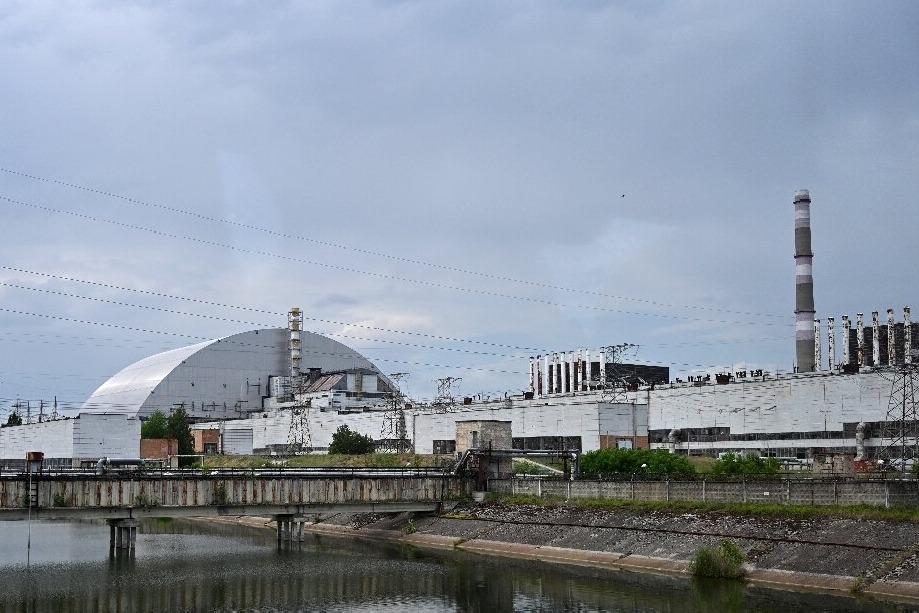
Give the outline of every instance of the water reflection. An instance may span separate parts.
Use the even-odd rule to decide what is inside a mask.
[[[108,528],[103,524],[47,524],[33,529],[32,565],[26,567],[17,547],[26,545],[16,531],[24,531],[22,524],[0,524],[0,577],[0,611],[199,611],[203,610],[444,611],[771,611],[794,610],[827,611],[897,611],[897,607],[819,595],[795,594],[755,589],[736,582],[692,582],[681,579],[486,557],[452,552],[432,552],[364,541],[311,536],[305,542],[278,548],[273,532],[241,526],[176,521],[144,523],[140,529],[136,553],[108,551]]]

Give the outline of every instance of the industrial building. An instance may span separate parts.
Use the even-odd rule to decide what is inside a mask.
[[[150,356],[124,368],[100,386],[84,404],[77,417],[0,429],[0,460],[21,461],[27,452],[41,450],[50,464],[103,457],[138,457],[140,450],[140,425],[154,410],[168,414],[178,408],[184,409],[192,421],[215,420],[221,430],[225,422],[255,415],[264,426],[288,407],[284,434],[263,444],[265,448],[287,446],[290,435],[290,414],[302,407],[344,415],[366,411],[379,412],[389,406],[393,383],[367,359],[345,345],[321,335],[302,331],[300,310],[295,308],[289,314],[288,327],[254,330],[212,340]],[[228,452],[252,453],[253,440],[265,441],[265,427],[228,434],[222,448]],[[309,434],[295,427],[294,439],[301,440]],[[315,429],[320,435],[325,430],[318,424]],[[380,426],[375,426],[375,438],[379,438]],[[301,362],[306,365],[304,374],[300,370]]]
[[[896,323],[893,309],[887,309],[884,324],[875,310],[868,326],[862,313],[856,313],[854,329],[849,315],[842,315],[841,356],[837,356],[835,317],[827,318],[825,362],[820,321],[816,316],[812,263],[809,191],[801,190],[794,195],[795,245],[795,373],[785,374],[743,370],[706,374],[686,381],[669,381],[669,373],[618,363],[617,347],[554,353],[530,359],[529,392],[511,400],[512,407],[498,408],[479,403],[458,407],[452,413],[414,416],[417,449],[449,449],[451,441],[440,438],[449,434],[453,422],[492,413],[493,419],[512,420],[515,446],[534,436],[556,436],[582,450],[623,445],[619,431],[605,438],[597,425],[610,408],[632,406],[638,424],[647,416],[649,446],[678,453],[716,455],[724,451],[783,457],[810,458],[842,454],[861,459],[877,458],[890,459],[919,457],[919,435],[913,391],[917,372],[913,367],[919,353],[919,327],[911,322],[910,307],[904,307],[902,321]]]
[[[141,423],[137,416],[120,413],[95,413],[69,418],[56,419],[13,427],[0,428],[0,467],[7,469],[17,469],[22,467],[27,453],[35,451],[44,452],[46,466],[70,466],[81,459],[97,459],[104,456],[117,457],[138,457]]]
[[[301,330],[301,315],[298,308],[290,312],[289,327],[254,330],[161,353],[141,360],[121,370],[100,386],[83,405],[80,414],[117,412],[132,414],[145,418],[157,410],[166,414],[181,406],[192,419],[224,420],[244,417],[284,403],[291,403],[295,394],[302,398],[314,398],[316,403],[345,410],[377,404],[390,396],[392,384],[371,362],[354,350],[330,338]],[[301,362],[308,366],[301,375]]]
[[[466,398],[413,407],[404,402],[395,384],[359,353],[327,337],[302,331],[302,314],[295,308],[289,312],[287,328],[254,330],[162,353],[142,360],[117,373],[91,394],[77,418],[0,430],[0,457],[21,459],[27,451],[44,450],[47,458],[86,458],[102,454],[134,456],[137,452],[140,422],[157,409],[166,413],[181,406],[195,422],[202,448],[225,453],[288,453],[326,450],[336,429],[342,425],[379,441],[411,444],[418,453],[454,454],[457,421],[510,421],[514,449],[593,449],[613,447],[658,448],[678,453],[715,455],[728,450],[802,459],[838,453],[860,458],[910,458],[919,456],[913,388],[919,354],[919,324],[912,323],[908,306],[898,322],[892,309],[872,312],[869,324],[862,313],[841,316],[841,332],[836,330],[836,318],[828,316],[825,338],[814,306],[809,193],[804,189],[795,194],[795,373],[780,374],[757,370],[736,370],[671,381],[668,368],[622,363],[627,345],[558,352],[532,357],[529,366],[529,384],[522,392],[494,400]]]

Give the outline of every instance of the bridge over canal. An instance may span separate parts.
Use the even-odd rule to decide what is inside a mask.
[[[449,472],[420,469],[372,469],[322,470],[255,470],[210,472],[186,471],[98,475],[88,472],[68,472],[0,475],[0,520],[106,519],[111,527],[110,547],[133,549],[138,519],[169,517],[248,516],[272,517],[277,523],[279,540],[293,540],[302,536],[302,522],[318,514],[373,512],[437,512],[466,492],[464,480]]]

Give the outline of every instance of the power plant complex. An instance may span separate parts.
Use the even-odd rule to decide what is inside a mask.
[[[809,193],[802,189],[794,195],[795,247],[795,371],[783,374],[756,369],[714,373],[673,380],[668,368],[623,362],[625,345],[563,351],[530,358],[529,381],[518,382],[520,391],[501,398],[453,398],[446,388],[433,403],[421,405],[403,399],[396,376],[387,376],[369,360],[344,344],[302,329],[303,313],[297,308],[290,310],[287,327],[253,330],[157,354],[131,364],[107,380],[86,401],[76,417],[0,429],[0,461],[21,461],[27,452],[42,450],[47,460],[61,465],[102,457],[138,457],[141,422],[157,410],[167,414],[181,407],[193,421],[193,429],[218,441],[207,451],[237,454],[288,454],[326,451],[337,428],[342,425],[376,440],[379,448],[429,454],[454,454],[458,421],[510,421],[514,449],[552,449],[651,448],[692,455],[738,452],[810,461],[838,454],[856,459],[911,460],[917,457],[917,424],[913,385],[919,353],[919,332],[906,306],[898,322],[894,309],[872,312],[867,323],[863,313],[840,316],[840,331],[835,317],[826,317],[826,341],[814,306]]]

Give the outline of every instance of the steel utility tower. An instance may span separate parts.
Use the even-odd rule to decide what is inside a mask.
[[[295,378],[291,378],[295,389],[293,396],[296,401],[295,405],[291,410],[291,419],[288,436],[288,453],[310,453],[312,449],[310,418],[309,412],[311,407],[311,399],[301,400],[304,392],[304,380],[301,374]]]
[[[916,392],[919,379],[919,366],[915,362],[898,366],[893,372],[893,378],[887,415],[881,439],[887,443],[879,455],[884,461],[903,460],[899,467],[902,472],[906,467],[905,459],[919,462],[919,415],[917,415]]]
[[[625,397],[627,377],[635,373],[624,368],[622,361],[626,354],[638,350],[638,345],[630,343],[622,343],[603,347],[605,363],[605,375],[600,382],[601,398],[604,402],[617,403]]]
[[[312,449],[310,422],[309,412],[310,408],[309,404],[294,407],[291,411],[291,419],[288,436],[288,448],[289,452],[294,454],[303,453],[309,453]]]
[[[455,399],[452,394],[452,386],[462,380],[461,378],[451,377],[446,377],[436,380],[438,387],[437,395],[434,400],[433,407],[435,413],[445,413],[451,410],[455,405]]]
[[[409,445],[404,408],[404,395],[401,391],[400,381],[409,375],[401,372],[388,375],[394,386],[390,396],[390,405],[384,416],[381,434],[382,445],[380,450],[401,453],[408,451]]]

